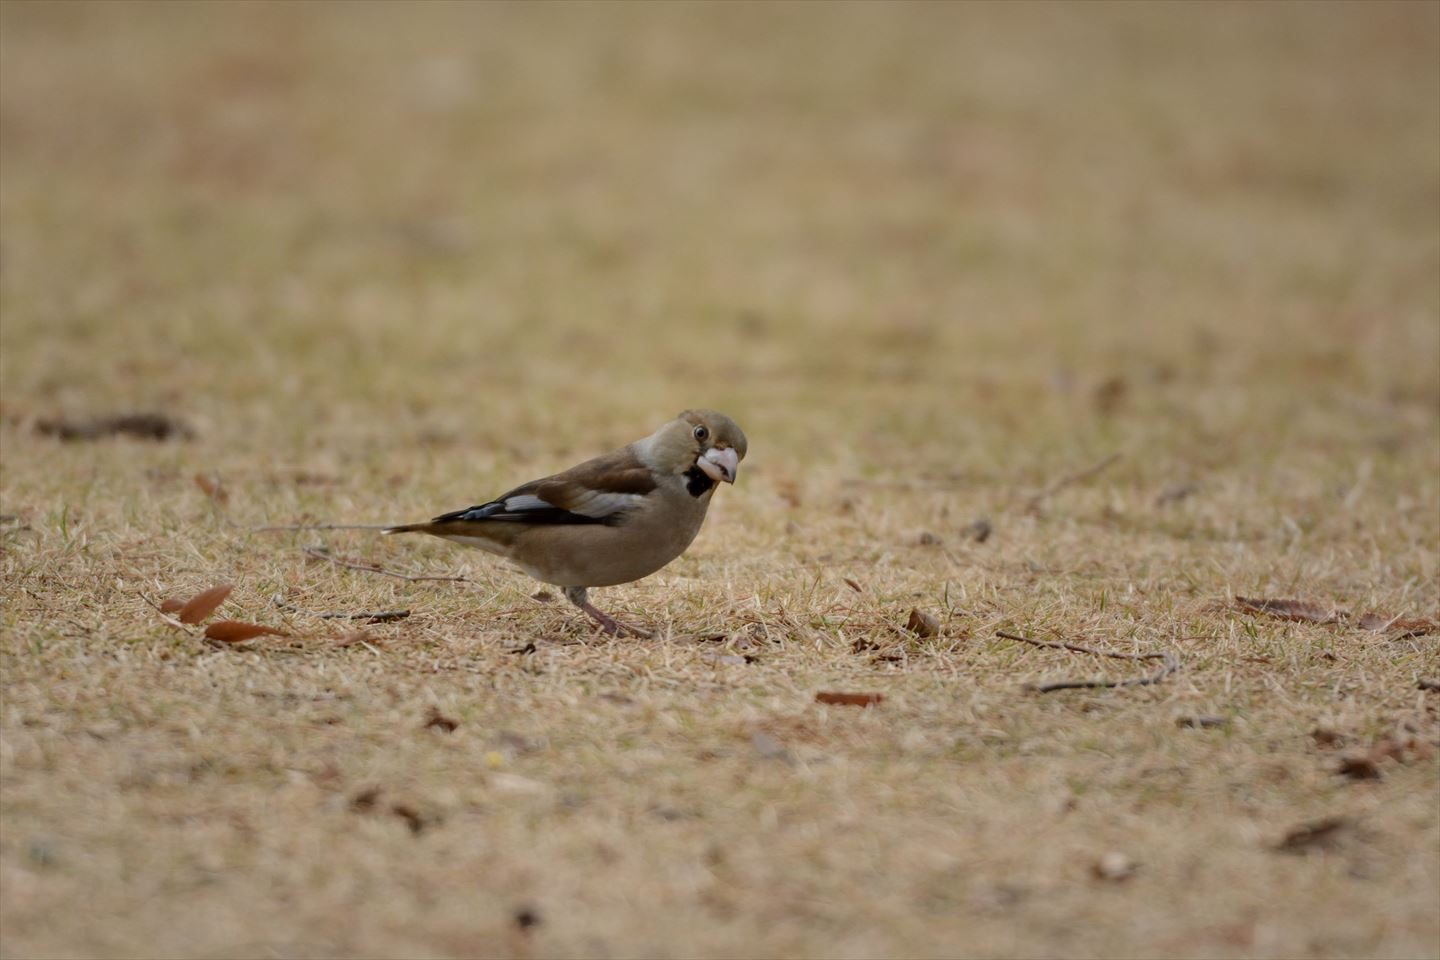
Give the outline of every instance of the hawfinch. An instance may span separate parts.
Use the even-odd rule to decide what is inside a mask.
[[[713,410],[686,410],[647,437],[558,474],[524,484],[487,503],[442,515],[430,521],[387,528],[386,533],[426,533],[501,556],[537,580],[563,588],[566,598],[599,623],[604,633],[649,636],[643,631],[619,623],[588,602],[588,588],[628,583],[652,574],[683,553],[697,535],[717,484],[735,482],[738,465],[747,453],[747,438],[732,419]]]

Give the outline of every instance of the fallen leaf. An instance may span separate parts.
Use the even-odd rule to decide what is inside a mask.
[[[459,727],[458,722],[443,715],[436,706],[431,705],[428,715],[423,727],[427,729],[436,729],[450,734]]]
[[[350,805],[351,809],[356,812],[368,812],[375,807],[382,792],[382,787],[369,787],[356,794],[352,799]]]
[[[1369,755],[1350,755],[1342,758],[1336,772],[1355,780],[1377,780],[1382,778],[1382,773],[1375,758]]]
[[[874,693],[816,692],[814,701],[824,704],[869,707],[880,703],[884,698],[884,694]]]
[[[1235,600],[1245,612],[1265,614],[1286,620],[1323,624],[1336,622],[1345,614],[1333,608],[1328,609],[1315,604],[1297,600],[1285,599],[1255,599],[1236,596]]]
[[[412,834],[418,835],[425,829],[426,823],[415,809],[403,803],[395,803],[390,808],[390,812],[405,821]]]
[[[287,636],[285,632],[264,626],[231,620],[221,620],[210,624],[203,635],[208,639],[229,643],[239,643],[261,636],[271,635],[276,636]]]
[[[863,590],[859,583],[852,579],[847,577],[843,578],[844,583],[857,593],[861,593]]]
[[[1310,852],[1314,850],[1331,848],[1353,824],[1349,817],[1335,816],[1302,824],[1290,830],[1276,846],[1277,851],[1301,854]]]
[[[1117,851],[1111,851],[1100,857],[1091,867],[1092,874],[1098,879],[1113,882],[1120,882],[1130,879],[1137,871],[1139,866],[1135,861],[1125,854]]]
[[[195,483],[211,500],[222,504],[228,502],[229,495],[217,475],[211,476],[201,473],[196,473],[193,478]]]
[[[165,598],[159,605],[160,612],[168,614],[182,609],[185,605],[185,601],[175,598]]]
[[[934,637],[940,633],[940,622],[933,614],[912,607],[906,626],[907,630],[921,637]]]
[[[88,441],[122,435],[151,440],[190,439],[195,432],[182,421],[161,413],[134,413],[83,419],[60,418],[39,420],[34,429],[41,434],[53,436],[65,442]]]
[[[233,584],[219,584],[196,595],[180,608],[178,619],[185,624],[194,625],[204,621],[220,606],[233,590]]]
[[[1420,636],[1440,631],[1440,620],[1427,617],[1412,618],[1398,617],[1387,617],[1379,614],[1369,613],[1356,618],[1355,624],[1362,629],[1373,631],[1393,630],[1397,638],[1411,636]]]
[[[961,535],[978,543],[984,543],[990,536],[992,532],[992,525],[986,518],[978,518],[961,529]]]
[[[1200,487],[1193,483],[1183,483],[1168,486],[1161,490],[1154,498],[1154,506],[1163,507],[1184,500],[1198,491]]]
[[[1113,414],[1124,400],[1128,392],[1128,382],[1122,377],[1117,375],[1108,378],[1097,386],[1093,391],[1092,398],[1096,408],[1101,414],[1107,416]]]

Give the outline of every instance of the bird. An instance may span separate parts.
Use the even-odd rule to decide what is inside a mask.
[[[731,417],[709,409],[687,409],[642,439],[559,473],[523,484],[488,502],[437,516],[429,521],[385,528],[385,534],[424,533],[497,555],[538,581],[562,588],[565,598],[594,620],[605,635],[649,637],[649,632],[617,621],[590,603],[589,590],[636,581],[654,573],[682,554],[697,536],[719,483],[733,484],[749,446],[745,434]]]

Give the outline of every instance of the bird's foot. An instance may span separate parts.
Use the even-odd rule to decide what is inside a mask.
[[[566,588],[565,595],[573,604],[593,619],[599,626],[602,633],[611,636],[630,636],[642,639],[652,639],[652,634],[648,631],[618,621],[601,611],[588,601],[588,592],[583,588]]]

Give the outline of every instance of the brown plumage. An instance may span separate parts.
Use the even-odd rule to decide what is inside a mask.
[[[621,625],[589,604],[587,588],[631,582],[653,573],[683,553],[697,535],[718,482],[734,482],[737,466],[748,450],[745,435],[731,418],[711,410],[686,410],[646,438],[557,474],[524,484],[487,503],[442,515],[428,522],[392,527],[386,533],[424,532],[501,556],[537,580],[564,588],[567,598],[596,620],[607,633],[645,632]]]

